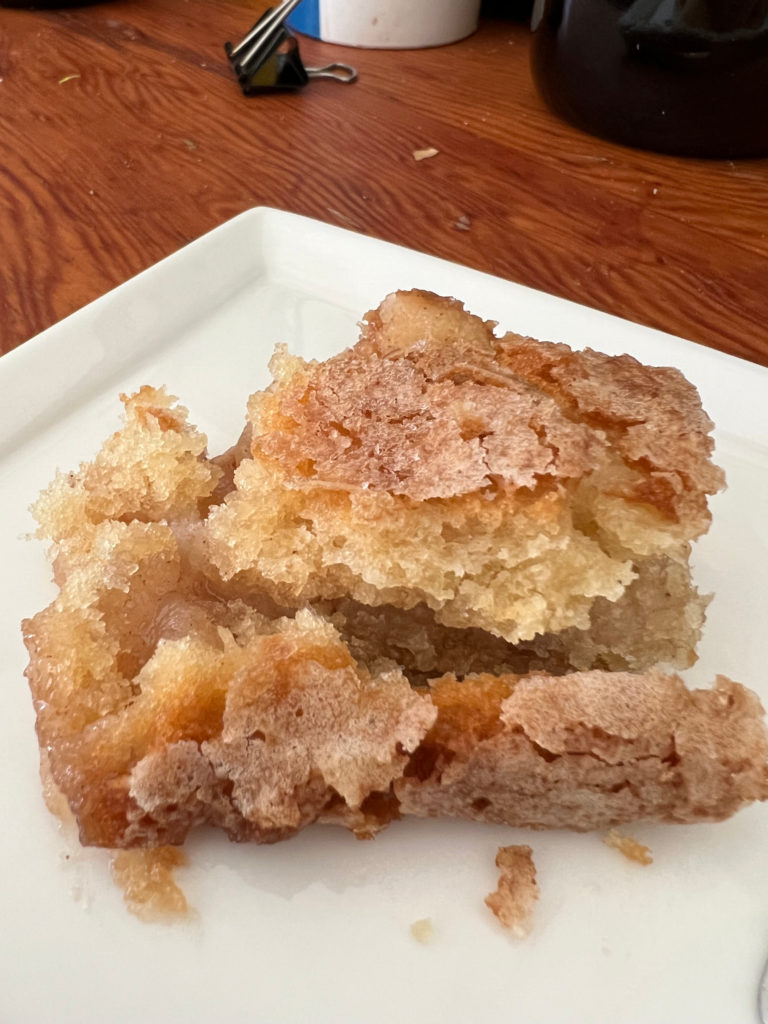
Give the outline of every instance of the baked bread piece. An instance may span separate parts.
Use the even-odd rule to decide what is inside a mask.
[[[360,607],[285,609],[241,579],[225,581],[209,557],[208,526],[226,470],[206,456],[206,442],[164,392],[146,388],[126,401],[126,425],[78,473],[58,478],[36,505],[43,535],[53,541],[54,572],[61,591],[49,607],[24,623],[41,757],[77,819],[83,843],[112,847],[149,847],[182,842],[190,829],[206,824],[224,828],[232,838],[269,842],[288,837],[312,821],[342,824],[363,837],[403,814],[446,814],[539,827],[597,828],[636,820],[715,821],[768,794],[766,734],[757,697],[724,680],[714,690],[689,692],[675,676],[596,671],[553,675],[523,676],[504,667],[506,658],[528,657],[500,638],[487,637],[501,652],[495,675],[472,674],[483,655],[480,631],[467,635],[423,616],[408,624],[404,609],[386,639],[386,612],[363,646],[365,627],[349,627]],[[462,662],[463,681],[450,674],[414,688],[397,660],[409,648],[409,672],[429,679],[443,657]],[[407,639],[409,629],[428,637],[421,649]]]
[[[421,292],[391,295],[376,312],[368,314],[359,344],[324,363],[307,363],[280,350],[271,363],[275,384],[249,400],[251,456],[238,463],[234,491],[211,514],[205,528],[212,559],[224,579],[267,591],[279,604],[292,607],[309,601],[351,599],[362,605],[430,608],[437,624],[460,629],[477,628],[515,645],[568,630],[589,631],[638,576],[658,579],[656,607],[666,595],[666,566],[688,564],[689,542],[708,527],[707,496],[722,486],[722,474],[711,462],[710,425],[693,387],[676,370],[647,368],[628,356],[611,357],[508,335],[495,339],[491,325],[465,312],[459,303]],[[666,654],[681,665],[689,663],[703,606],[682,572],[676,587],[679,622],[691,625]],[[646,659],[635,652],[626,663],[636,668],[659,660],[654,624],[649,618],[644,627],[649,649]]]

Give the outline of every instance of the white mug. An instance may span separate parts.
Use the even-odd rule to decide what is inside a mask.
[[[288,19],[288,25],[298,31],[327,42],[358,47],[405,49],[436,46],[454,42],[473,33],[477,27],[481,0],[303,0]]]

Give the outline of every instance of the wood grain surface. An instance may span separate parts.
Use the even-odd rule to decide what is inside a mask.
[[[243,98],[224,57],[223,42],[241,38],[263,7],[229,0],[119,0],[60,11],[0,10],[0,347],[6,351],[247,207],[267,205],[298,212],[493,273],[768,365],[768,160],[735,162],[687,160],[635,151],[595,139],[559,121],[543,106],[529,77],[529,30],[519,22],[485,18],[476,36],[455,45],[426,51],[359,51],[301,39],[305,64],[344,60],[359,68],[359,81],[350,87],[316,80],[300,93]],[[412,152],[432,146],[439,154],[417,162]]]

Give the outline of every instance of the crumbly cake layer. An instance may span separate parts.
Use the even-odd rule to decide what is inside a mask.
[[[717,820],[768,794],[767,743],[758,699],[736,684],[721,681],[715,690],[689,692],[675,676],[600,672],[547,675],[445,676],[417,689],[392,665],[370,671],[355,659],[331,622],[308,609],[289,617],[270,618],[238,599],[225,602],[185,567],[184,546],[165,523],[99,524],[85,557],[71,561],[56,602],[24,625],[31,658],[28,676],[38,713],[38,736],[51,773],[77,819],[83,843],[112,847],[181,844],[191,828],[205,824],[223,827],[233,839],[269,842],[288,837],[314,821],[337,822],[367,836],[402,814],[445,814],[534,827],[598,828],[643,819],[671,821]]]
[[[390,671],[373,676],[357,665],[331,625],[307,610],[291,618],[268,619],[239,600],[227,602],[206,592],[204,579],[183,575],[183,552],[171,529],[162,523],[104,523],[96,528],[87,557],[71,566],[55,603],[23,625],[31,657],[28,676],[37,709],[37,733],[54,781],[69,801],[84,843],[112,847],[183,842],[190,828],[205,823],[225,828],[233,838],[271,841],[289,836],[339,801],[356,814],[369,793],[387,791],[437,714],[433,707],[412,689],[401,672]]]
[[[722,681],[714,691],[689,692],[675,676],[598,672],[561,675],[444,677],[416,690],[392,665],[371,673],[356,660],[331,623],[306,609],[292,618],[269,618],[241,601],[217,598],[185,565],[183,545],[166,524],[105,522],[96,527],[88,553],[71,563],[56,602],[24,625],[31,659],[28,675],[38,713],[38,735],[52,774],[78,821],[83,842],[110,847],[180,843],[197,824],[216,824],[238,839],[276,841],[317,820],[337,821],[367,835],[400,814],[446,814],[535,827],[597,828],[642,819],[689,821],[717,819],[766,794],[766,739],[758,699],[737,685]]]
[[[710,424],[692,387],[677,371],[644,367],[629,356],[613,357],[508,335],[497,340],[490,325],[465,312],[456,302],[419,292],[391,295],[376,313],[369,314],[359,344],[324,363],[308,363],[281,350],[271,362],[275,383],[249,400],[250,456],[241,460],[234,477],[235,488],[211,514],[206,527],[211,556],[223,578],[265,590],[282,605],[350,598],[364,605],[427,606],[440,624],[455,628],[478,628],[515,644],[546,634],[588,629],[596,601],[618,602],[637,575],[636,563],[661,556],[685,564],[690,540],[707,528],[707,495],[722,486],[722,474],[711,462]]]
[[[557,675],[572,671],[596,668],[612,671],[626,670],[638,672],[658,663],[682,668],[693,664],[708,599],[699,595],[691,580],[689,567],[663,555],[634,562],[635,578],[616,602],[598,598],[591,607],[589,627],[540,635],[530,641],[514,644],[476,628],[457,629],[440,624],[431,610],[422,604],[406,611],[391,605],[370,606],[348,599],[315,603],[317,608],[332,619],[357,659],[371,666],[387,659],[403,669],[413,684],[422,684],[434,677],[450,672],[460,677],[481,672],[526,674],[537,670]]]

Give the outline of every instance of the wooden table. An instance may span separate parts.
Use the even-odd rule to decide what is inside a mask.
[[[340,60],[357,65],[360,80],[352,86],[316,81],[300,93],[244,99],[223,55],[223,41],[240,39],[262,8],[226,0],[118,0],[58,12],[0,10],[0,343],[4,352],[235,214],[258,204],[281,207],[437,255],[659,328],[768,365],[768,161],[716,162],[684,160],[633,151],[592,138],[560,122],[543,107],[529,78],[529,30],[519,22],[488,19],[470,40],[436,50],[398,52],[354,50],[301,40],[306,64]],[[417,162],[413,153],[435,147],[439,154]]]

